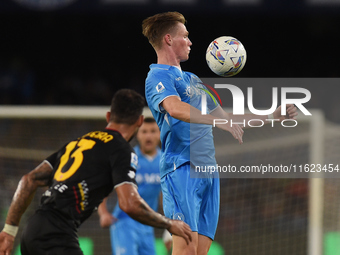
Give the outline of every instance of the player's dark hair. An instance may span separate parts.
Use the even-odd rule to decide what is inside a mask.
[[[150,117],[145,117],[144,119],[144,123],[155,123],[156,121],[154,118]]]
[[[111,104],[111,114],[110,121],[120,124],[126,124],[131,125],[135,123],[142,114],[145,103],[144,97],[135,91],[130,89],[121,89],[116,92],[113,97]]]
[[[185,24],[187,22],[186,21],[184,17],[181,13],[177,12],[166,12],[164,13],[160,13],[145,19],[142,24],[142,32],[145,37],[147,37],[150,43],[155,49],[159,49],[161,46],[162,39],[164,35],[171,32],[172,29],[176,26],[178,22]]]

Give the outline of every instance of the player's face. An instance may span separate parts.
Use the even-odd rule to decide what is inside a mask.
[[[147,153],[154,153],[160,141],[160,132],[157,124],[155,123],[146,123],[144,122],[140,128],[137,134],[137,139],[141,148],[142,152]]]
[[[181,23],[177,23],[177,28],[175,34],[172,38],[173,42],[172,46],[173,50],[180,62],[181,62],[185,61],[189,59],[190,47],[192,44],[188,36],[189,32],[187,30],[185,25]]]

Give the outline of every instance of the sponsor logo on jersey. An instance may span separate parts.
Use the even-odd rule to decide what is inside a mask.
[[[43,194],[43,196],[50,197],[52,193],[51,192],[50,190],[46,190]]]
[[[138,174],[137,172],[136,177],[136,182],[139,184],[145,183],[150,184],[160,184],[160,175],[156,173],[150,173]]]
[[[191,98],[195,95],[197,96],[198,94],[198,96],[206,93],[201,89],[203,88],[202,85],[195,85],[191,84],[193,85],[187,85],[187,86],[184,92],[182,93],[186,96]],[[199,87],[200,86],[202,87]]]
[[[136,174],[135,173],[134,171],[130,170],[128,174],[128,176],[132,179],[134,179]]]
[[[62,193],[68,189],[68,186],[67,185],[62,183],[59,183],[55,185],[54,188],[56,190],[60,192],[61,193]]]

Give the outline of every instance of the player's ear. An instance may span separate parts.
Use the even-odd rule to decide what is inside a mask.
[[[137,124],[139,128],[143,123],[144,121],[144,117],[142,114],[137,121]]]
[[[106,120],[108,124],[110,122],[111,112],[108,111],[106,114]]]
[[[170,34],[166,34],[164,37],[164,39],[167,45],[170,46],[172,45],[172,36]]]

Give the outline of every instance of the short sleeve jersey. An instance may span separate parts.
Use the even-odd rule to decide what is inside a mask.
[[[41,207],[53,208],[69,219],[73,220],[77,226],[87,219],[107,195],[115,188],[125,183],[130,183],[136,186],[135,175],[138,162],[138,158],[130,144],[124,139],[118,131],[108,129],[101,131],[94,131],[87,134],[68,143],[57,152],[48,157],[46,160],[53,168],[54,176],[51,184],[49,188],[43,195],[41,199]]]
[[[160,169],[161,177],[187,162],[191,162],[193,165],[202,166],[216,165],[215,152],[211,125],[195,124],[188,123],[174,118],[169,115],[160,104],[167,98],[173,96],[177,96],[181,101],[189,104],[201,111],[202,95],[206,93],[207,104],[207,113],[212,112],[219,105],[206,92],[206,88],[197,76],[189,72],[182,71],[178,68],[173,66],[157,64],[152,64],[146,80],[145,93],[147,102],[152,113],[157,122],[161,132],[162,152],[162,156],[160,164]]]
[[[139,146],[135,146],[134,149],[138,157],[138,163],[136,175],[136,179],[138,187],[138,191],[140,195],[153,210],[158,211],[159,197],[161,190],[160,180],[159,165],[161,154],[160,149],[157,149],[157,154],[153,157],[149,157],[143,154],[140,149]],[[113,216],[119,219],[124,218],[129,216],[120,209],[118,203],[117,204],[113,212]]]

